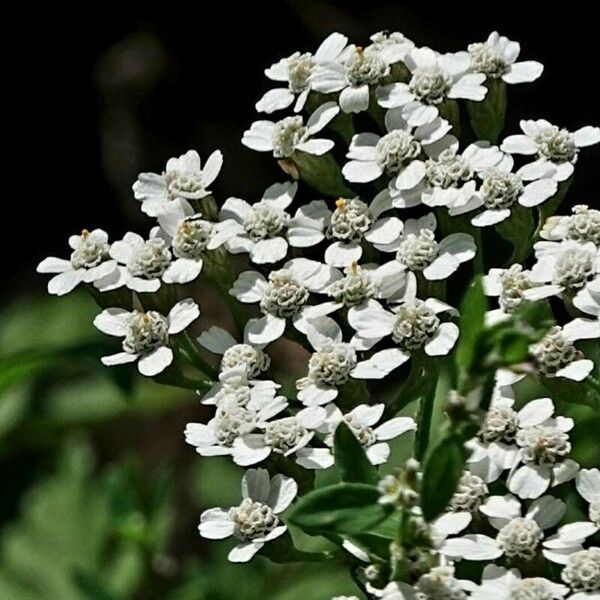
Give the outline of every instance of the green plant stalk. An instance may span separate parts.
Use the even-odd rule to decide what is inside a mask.
[[[214,381],[218,380],[218,372],[203,359],[200,354],[196,345],[187,331],[184,331],[177,339],[181,349],[189,361],[205,375]]]

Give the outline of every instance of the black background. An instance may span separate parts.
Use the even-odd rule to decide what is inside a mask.
[[[254,102],[271,87],[261,71],[271,63],[297,49],[313,51],[329,32],[339,30],[358,43],[366,44],[369,34],[382,29],[401,30],[418,45],[429,45],[440,51],[457,51],[474,41],[483,41],[493,28],[522,44],[522,59],[539,59],[547,68],[538,82],[510,87],[507,133],[515,133],[519,118],[544,118],[573,130],[585,124],[598,124],[598,23],[596,12],[582,4],[483,2],[473,6],[454,2],[309,2],[290,0],[282,2],[210,3],[210,11],[202,4],[161,3],[157,8],[101,4],[68,9],[21,6],[3,28],[15,38],[6,50],[5,97],[10,104],[5,113],[5,130],[16,129],[16,136],[4,138],[9,158],[4,171],[3,281],[7,294],[43,290],[46,278],[34,275],[35,264],[48,254],[67,256],[66,237],[71,233],[100,226],[110,231],[113,240],[131,228],[144,233],[150,224],[142,219],[129,188],[139,170],[161,171],[167,158],[195,147],[204,159],[215,147],[224,150],[225,166],[214,189],[221,200],[229,195],[252,196],[280,176],[270,157],[247,150],[239,142],[243,131],[255,117]],[[584,150],[570,194],[570,202],[597,205],[599,149]]]

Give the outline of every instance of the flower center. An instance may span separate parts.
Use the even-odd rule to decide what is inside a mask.
[[[419,231],[418,234],[413,233],[407,234],[401,243],[397,252],[397,259],[412,271],[421,271],[431,264],[438,256],[439,246],[435,239],[435,235],[433,231],[425,228]]]
[[[449,504],[449,510],[454,511],[467,511],[471,512],[477,510],[483,500],[488,492],[487,486],[481,478],[466,471],[460,479],[456,490]]]
[[[80,237],[80,242],[78,246],[72,253],[70,259],[72,265],[74,269],[84,268],[88,269],[97,266],[105,260],[109,258],[109,244],[99,240],[90,234],[88,230],[83,230]]]
[[[264,435],[264,440],[265,444],[271,447],[273,451],[279,454],[285,454],[300,444],[309,431],[302,426],[296,417],[287,417],[267,424]]]
[[[171,254],[166,245],[165,241],[160,238],[153,238],[146,241],[135,248],[132,256],[127,264],[128,271],[134,276],[146,279],[154,279],[163,275],[171,260]]]
[[[376,286],[372,280],[368,272],[362,269],[355,263],[345,270],[345,278],[335,281],[330,288],[330,295],[334,298],[335,302],[342,303],[348,307],[357,306],[366,300],[375,296],[376,292]]]
[[[452,85],[452,78],[437,65],[419,68],[413,74],[409,86],[410,90],[416,97],[419,101],[429,104],[438,104],[444,101],[448,92]]]
[[[478,435],[482,441],[487,443],[494,442],[499,442],[510,443],[514,441],[518,427],[518,417],[516,412],[510,408],[506,407],[491,407],[487,412]]]
[[[296,146],[308,137],[308,132],[304,124],[301,116],[287,117],[276,123],[273,132],[273,151],[276,158],[290,157],[294,153]]]
[[[338,386],[343,384],[349,379],[350,373],[356,366],[357,362],[356,351],[349,343],[334,343],[323,349],[313,353],[309,361],[308,371],[309,373],[308,377],[316,384],[321,384]]]
[[[372,222],[371,218],[368,213],[368,205],[357,198],[348,200],[340,198],[336,202],[336,208],[332,215],[331,220],[326,233],[327,239],[334,239],[347,242],[356,242],[361,240],[370,227]]]
[[[432,309],[427,306],[421,299],[414,299],[401,305],[397,312],[396,319],[392,333],[392,338],[398,345],[407,350],[414,350],[420,348],[433,337],[441,322]]]
[[[577,360],[581,359],[583,355],[580,351],[576,349],[573,343],[564,338],[559,327],[556,326],[550,329],[540,342],[532,347],[532,354],[535,359],[541,373],[545,375],[552,375],[562,368]]]
[[[562,600],[563,594],[556,592],[556,585],[544,578],[538,577],[524,579],[516,582],[510,590],[508,600]]]
[[[247,377],[252,378],[256,377],[262,372],[268,370],[270,363],[270,357],[261,349],[250,344],[240,343],[232,346],[224,352],[221,362],[221,369],[224,371],[234,369],[241,366],[245,366]]]
[[[234,536],[241,541],[248,541],[265,536],[276,528],[279,524],[279,519],[268,505],[245,498],[239,506],[230,509],[229,516],[234,524]]]
[[[531,284],[528,272],[524,271],[522,265],[518,264],[514,264],[508,269],[504,270],[500,276],[501,289],[501,293],[499,297],[499,305],[505,312],[510,313],[519,307],[523,301],[523,291],[530,288]]]
[[[376,51],[357,47],[348,60],[346,64],[347,70],[347,78],[350,85],[357,86],[367,84],[369,85],[378,83],[381,79],[387,75],[389,68]]]
[[[368,447],[372,445],[377,441],[377,437],[372,428],[364,425],[357,421],[353,415],[349,414],[342,417],[343,422],[348,426],[361,445],[365,447]],[[334,432],[333,430],[330,437],[331,445],[333,444],[333,438]]]
[[[534,140],[537,146],[538,155],[551,161],[559,163],[574,160],[578,153],[578,149],[575,143],[572,135],[568,130],[559,128],[556,126],[552,125],[545,128],[535,136]]]
[[[600,497],[593,499],[589,506],[589,517],[592,522],[600,528]]]
[[[181,221],[176,232],[172,242],[174,255],[180,258],[199,259],[211,238],[214,225],[210,222],[202,219],[200,214],[196,214],[185,218]]]
[[[600,548],[591,548],[574,553],[569,556],[567,564],[562,572],[562,580],[569,585],[573,591],[591,593],[600,591]]]
[[[236,438],[250,432],[255,428],[257,420],[256,413],[236,404],[233,399],[229,399],[219,406],[215,415],[215,434],[220,445],[227,446],[231,446]]]
[[[308,87],[311,74],[314,63],[313,56],[309,53],[305,53],[289,60],[287,66],[288,72],[289,90],[296,94],[300,93]]]
[[[203,181],[202,172],[196,173],[178,171],[169,171],[162,174],[166,184],[168,199],[174,199],[180,197],[192,199],[200,197],[205,190],[205,186]]]
[[[432,159],[426,160],[426,168],[425,175],[428,181],[431,186],[446,189],[456,187],[469,180],[473,177],[473,171],[467,160],[460,155],[456,155],[456,150],[449,148],[440,153],[437,160]]]
[[[561,254],[556,263],[553,281],[555,283],[569,289],[579,289],[585,286],[588,281],[594,278],[595,274],[595,253],[585,248],[577,248],[567,250]]]
[[[421,145],[409,132],[402,130],[396,129],[380,138],[376,146],[376,159],[378,164],[391,174],[397,173],[404,165],[418,157],[421,153]]]
[[[502,55],[492,47],[486,43],[473,43],[468,46],[468,51],[471,58],[471,70],[477,72],[482,73],[491,78],[500,78],[507,70],[508,66]]]
[[[600,210],[590,209],[585,205],[578,205],[573,208],[573,215],[569,218],[566,237],[569,239],[582,242],[591,242],[600,247]]]
[[[268,285],[264,293],[260,303],[260,308],[264,314],[271,314],[280,317],[285,318],[293,316],[309,299],[309,293],[305,286],[294,277],[285,269],[270,272]]]
[[[289,222],[290,218],[289,214],[275,206],[264,202],[260,202],[253,206],[253,210],[245,217],[243,225],[248,235],[252,240],[257,241],[277,236],[286,228]]]
[[[523,462],[531,462],[542,465],[547,464],[551,465],[564,460],[568,455],[571,450],[571,446],[568,434],[562,431],[558,427],[539,425],[521,429],[516,436],[516,441],[521,449],[521,454]]]
[[[523,191],[523,183],[518,175],[508,172],[504,172],[497,169],[492,169],[486,173],[481,187],[481,191],[486,208],[494,210],[510,208],[517,200]]]
[[[543,538],[543,532],[537,523],[531,519],[520,517],[514,519],[505,525],[498,533],[497,540],[499,546],[507,557],[518,557],[527,560],[531,560],[535,555],[539,543]]]
[[[148,354],[158,347],[167,345],[169,339],[168,330],[168,323],[166,317],[155,311],[142,312],[136,310],[133,317],[129,323],[123,343],[123,350],[128,353],[133,354]]]

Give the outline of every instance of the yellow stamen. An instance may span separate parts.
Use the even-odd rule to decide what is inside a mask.
[[[351,266],[352,273],[355,274],[357,273],[359,266],[358,268],[358,264],[356,261],[352,261]]]
[[[84,228],[81,232],[81,237],[82,239],[86,239],[90,234],[89,230],[85,229]]]
[[[364,48],[360,46],[357,46],[355,50],[357,54],[362,55],[364,52]]]
[[[344,210],[346,207],[346,200],[343,198],[338,198],[335,203],[337,209],[342,210]]]

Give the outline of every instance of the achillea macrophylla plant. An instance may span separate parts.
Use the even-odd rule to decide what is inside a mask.
[[[510,85],[535,81],[542,73],[541,63],[519,59],[519,44],[495,33],[461,52],[443,53],[417,47],[400,33],[381,32],[365,47],[349,44],[346,36],[333,32],[313,54],[296,52],[264,71],[275,84],[255,105],[261,115],[242,136],[244,146],[271,155],[282,167],[281,179],[256,197],[220,199],[211,192],[223,161],[218,149],[204,162],[194,150],[168,160],[163,173],[141,173],[132,193],[152,222],[150,232],[113,241],[98,228],[69,238],[70,258],[46,258],[37,270],[53,274],[48,292],[61,295],[84,283],[104,310],[93,321],[98,329],[123,341],[103,361],[107,366],[136,362],[140,373],[166,384],[196,389],[214,414],[207,423],[188,423],[184,438],[202,457],[225,456],[241,467],[239,504],[205,510],[200,517],[199,534],[208,539],[234,538],[229,560],[242,563],[262,554],[275,562],[335,561],[352,576],[362,597],[391,599],[488,598],[518,599],[599,598],[600,589],[600,470],[582,468],[570,457],[573,420],[559,415],[552,400],[600,407],[599,359],[600,315],[600,211],[583,204],[561,210],[581,150],[600,141],[599,127],[564,128],[533,117],[501,138]],[[187,329],[201,312],[191,284],[199,280],[215,288],[231,311],[235,332],[213,325],[193,339]],[[271,364],[270,344],[282,339],[294,344],[299,366]],[[322,552],[309,552],[296,538],[297,531],[327,539]],[[527,403],[519,394],[524,380],[546,391]],[[390,442],[402,437],[414,440],[409,455],[392,452]],[[339,483],[321,486],[318,471],[332,470]],[[567,511],[566,499],[581,509]]]

